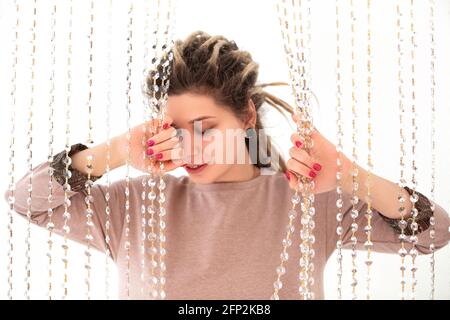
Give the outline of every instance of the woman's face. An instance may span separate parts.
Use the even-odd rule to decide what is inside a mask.
[[[244,136],[246,127],[242,121],[236,117],[228,107],[216,104],[212,97],[193,93],[186,93],[179,95],[171,95],[168,99],[166,113],[173,119],[172,126],[182,131],[183,138],[181,143],[184,150],[184,167],[193,181],[197,183],[210,183],[229,180],[240,171],[250,166],[248,152],[245,146]],[[198,168],[192,167],[199,164]]]

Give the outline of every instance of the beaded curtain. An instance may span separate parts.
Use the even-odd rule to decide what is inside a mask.
[[[110,141],[112,125],[121,124],[123,131],[129,131],[133,123],[151,119],[162,119],[165,111],[156,112],[152,105],[165,105],[172,54],[170,49],[174,36],[175,19],[178,14],[176,1],[80,1],[68,0],[28,1],[29,6],[18,0],[3,8],[11,18],[9,81],[2,112],[8,120],[7,172],[9,195],[3,221],[5,257],[2,261],[2,298],[90,299],[114,297],[113,279],[117,274],[108,249],[103,257],[93,253],[90,245],[93,209],[90,189],[94,183],[90,177],[92,157],[87,155],[86,212],[86,246],[81,250],[71,250],[73,243],[68,239],[70,232],[70,200],[65,201],[64,238],[53,235],[52,210],[46,212],[50,218],[45,230],[34,227],[31,222],[31,197],[34,189],[28,188],[28,212],[23,222],[13,211],[15,183],[20,176],[19,167],[31,171],[39,160],[36,154],[42,154],[44,145],[48,161],[52,161],[56,150],[66,149],[66,169],[70,165],[69,148],[74,141],[82,141],[89,147],[100,141]],[[403,185],[410,173],[412,181],[417,181],[417,170],[405,166],[414,167],[421,155],[408,145],[428,140],[430,156],[430,199],[434,200],[436,148],[436,97],[437,88],[435,15],[437,5],[434,0],[427,1],[426,10],[417,10],[417,0],[398,0],[390,9],[396,20],[389,31],[396,41],[395,72],[398,88],[398,100],[391,103],[404,118],[400,118],[399,155],[401,164],[398,185]],[[377,119],[371,118],[371,111],[377,107],[372,99],[374,54],[372,1],[337,0],[325,2],[334,12],[334,22],[335,56],[335,134],[337,152],[344,152],[344,145],[351,147],[352,159],[365,164],[370,174],[373,167],[371,156],[380,150],[372,150],[373,127],[377,130]],[[306,150],[313,146],[309,136],[318,114],[312,90],[313,84],[312,47],[315,38],[312,0],[280,0],[274,2],[272,14],[280,36],[295,112],[301,117],[295,128],[306,140]],[[280,263],[274,272],[274,292],[266,298],[283,299],[283,274],[295,271],[299,276],[299,299],[315,299],[311,291],[314,250],[314,182],[304,178],[292,195],[292,210],[288,212],[289,222],[280,245]],[[157,222],[151,232],[158,241],[143,234],[141,252],[153,252],[151,263],[142,258],[141,274],[149,272],[158,288],[147,293],[151,299],[170,299],[164,289],[165,252],[164,241],[164,210],[164,175],[154,175],[149,168],[148,176],[142,181],[145,192],[142,197],[152,199],[152,211],[143,208],[143,225],[150,219]],[[371,299],[373,280],[371,267],[375,258],[371,251],[370,200],[365,224],[367,240],[364,251],[357,251],[363,262],[357,264],[355,247],[350,249],[350,255],[345,255],[338,240],[336,244],[335,266],[336,298]],[[415,299],[417,280],[416,252],[402,249],[398,252],[399,298]],[[125,179],[125,237],[128,237],[130,178],[134,173],[127,158],[126,166],[112,173],[107,165],[104,182],[108,187],[114,179]],[[163,93],[159,98],[142,95],[143,79],[158,63],[163,64],[162,86],[154,89]],[[435,266],[436,254],[426,257],[429,262],[426,289],[428,298],[434,298],[438,276]],[[425,108],[429,111],[432,131],[420,134],[418,108]],[[284,266],[291,250],[301,250],[298,270],[287,270]],[[429,79],[422,80],[419,90],[415,73],[419,61],[429,64]],[[48,201],[51,204],[54,184],[49,170]],[[46,246],[45,256],[37,257],[32,252],[39,246]],[[128,264],[125,268],[126,290],[129,294],[130,269]],[[290,247],[292,237],[301,237],[300,248]],[[353,121],[352,126],[344,129],[344,111]],[[417,56],[418,44],[428,47],[426,55]],[[46,73],[46,83],[38,82],[36,74]],[[36,138],[37,132],[44,130],[46,141]],[[70,274],[82,275],[84,281],[74,281]],[[83,135],[73,131],[74,126],[83,126]],[[338,195],[342,176],[338,173],[336,177]],[[339,209],[343,206],[337,201],[336,218],[340,223]],[[420,97],[425,91],[428,99],[425,107]],[[131,242],[124,240],[124,249],[129,253]],[[39,277],[35,267],[38,262],[43,272]],[[418,25],[423,28],[424,36],[418,37]],[[343,287],[350,287],[348,296],[343,294]],[[27,87],[18,87],[19,81],[25,81]],[[163,162],[155,163],[164,173]],[[154,188],[158,188],[160,196],[154,197]],[[346,129],[351,132],[348,138],[343,136]],[[342,237],[342,230],[337,227],[336,233]],[[34,241],[37,235],[46,241]],[[100,125],[93,119],[104,119]],[[108,221],[105,227],[107,237]]]

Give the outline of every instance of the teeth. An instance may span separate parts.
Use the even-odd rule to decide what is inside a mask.
[[[188,167],[194,169],[198,167],[199,167],[199,165],[195,165],[194,166],[190,166]]]

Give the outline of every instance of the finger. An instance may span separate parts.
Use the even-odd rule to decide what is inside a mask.
[[[304,176],[310,178],[315,178],[317,174],[314,170],[312,170],[304,164],[300,162],[293,158],[292,158],[287,161],[287,168],[294,173],[298,175]]]
[[[294,122],[298,122],[299,118],[298,114],[294,113],[291,114],[291,115]]]
[[[166,114],[164,118],[161,122],[160,119],[152,119],[144,123],[145,127],[145,129],[149,134],[150,132],[150,136],[153,136],[160,132],[169,128],[173,122],[173,118],[167,115]]]
[[[301,182],[299,185],[299,180],[296,174],[291,172],[292,171],[287,170],[286,173],[286,175],[289,181],[289,187],[294,190],[298,189],[299,192],[303,192],[304,190],[303,185]]]
[[[167,129],[165,129],[154,135],[147,140],[147,146],[149,147],[153,147],[160,143],[172,138],[176,135],[177,135],[177,131],[174,127],[170,127]]]
[[[149,156],[156,154],[162,151],[173,149],[180,141],[179,136],[176,136],[157,144],[150,147],[147,146],[146,154]]]
[[[289,149],[289,156],[293,158],[307,166],[309,169],[313,169],[314,171],[314,165],[315,161],[312,158],[305,150],[299,149],[295,147],[293,147]]]
[[[291,141],[297,148],[301,148],[303,145],[304,144],[303,140],[297,132],[294,132],[291,136]]]
[[[183,160],[184,158],[184,150],[181,148],[175,148],[173,149],[162,151],[151,156],[152,157],[157,160],[159,161],[176,160]]]
[[[176,162],[180,160],[169,160],[165,161],[162,161],[162,162],[164,166],[164,171],[170,171],[176,169],[176,168],[181,166],[183,163],[178,163]],[[153,166],[153,171],[156,175],[157,174],[160,172],[160,166],[158,162]]]

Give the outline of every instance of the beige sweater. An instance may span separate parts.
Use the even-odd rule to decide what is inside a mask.
[[[204,185],[192,183],[187,176],[179,177],[166,175],[166,251],[166,287],[167,299],[269,299],[273,291],[273,286],[288,222],[288,212],[291,207],[290,197],[293,193],[283,173],[270,174],[265,173],[251,180],[242,182],[218,183]],[[323,273],[326,262],[335,249],[337,240],[336,229],[336,190],[315,195],[315,226],[314,290],[316,299],[323,299]],[[125,208],[124,179],[111,184],[111,223],[110,232],[112,256],[119,269],[120,298],[125,298],[126,272],[124,224]],[[131,250],[131,298],[137,299],[148,298],[140,295],[141,282],[140,278],[141,208],[142,176],[131,180],[130,232]],[[45,228],[47,221],[48,197],[48,163],[43,163],[34,169],[32,203],[32,222]],[[295,232],[292,245],[288,250],[287,273],[282,277],[283,287],[280,292],[280,299],[298,299],[299,221],[298,216],[295,221]],[[105,233],[105,186],[95,182],[92,192],[94,199],[93,208],[94,212],[92,232],[94,237],[92,246],[102,251],[106,250]],[[373,215],[373,251],[396,253],[400,247],[398,235],[376,210]],[[85,243],[86,225],[84,193],[71,191],[69,195],[71,200],[70,239]],[[436,249],[448,244],[450,217],[437,203],[435,212],[436,224]],[[56,233],[62,234],[64,188],[54,180],[53,218]],[[26,217],[28,173],[17,182],[15,209],[22,216]],[[350,211],[352,207],[349,194],[344,195],[344,243],[346,248],[350,248],[351,224]],[[357,236],[359,249],[364,249],[365,236],[364,232],[366,203],[360,201],[357,207],[359,211]],[[418,249],[420,253],[429,253],[430,238],[428,229],[418,235]],[[146,252],[148,271],[150,253]]]

